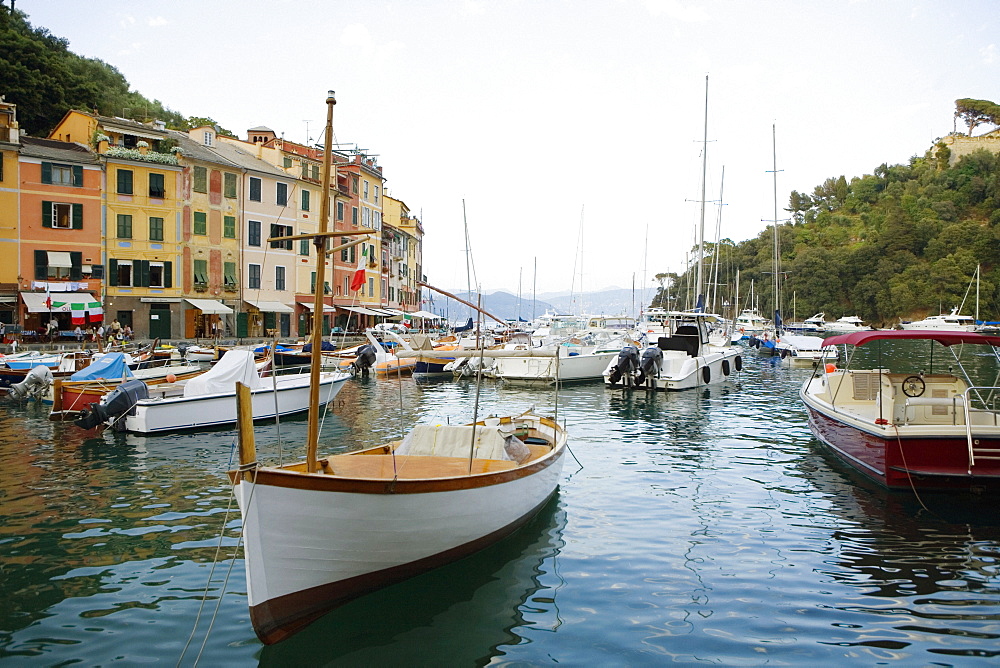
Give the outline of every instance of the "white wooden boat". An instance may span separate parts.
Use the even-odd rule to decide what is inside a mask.
[[[824,338],[817,336],[791,335],[786,334],[779,338],[776,350],[783,363],[795,367],[811,367],[817,364],[823,364],[827,362],[837,362],[840,353],[837,348],[826,343]]]
[[[418,425],[405,439],[352,453],[324,457],[312,473],[306,462],[230,472],[242,514],[247,590],[251,620],[258,637],[267,644],[276,643],[328,611],[362,595],[471,554],[509,534],[528,521],[554,493],[560,480],[567,435],[553,420],[530,413],[480,421],[473,426]],[[254,465],[255,456],[240,454],[245,465]],[[508,454],[513,448],[523,453],[519,457]]]
[[[186,381],[148,385],[140,380],[127,381],[106,396],[75,422],[84,429],[108,422],[116,430],[144,434],[206,428],[234,424],[236,420],[235,386],[238,381],[251,388],[254,420],[272,419],[306,411],[309,405],[310,374],[306,373],[262,377],[257,369],[254,354],[249,351],[229,351],[211,369]],[[342,372],[326,372],[320,377],[322,404],[332,400],[350,375]]]
[[[600,379],[611,361],[615,360],[626,341],[622,338],[608,340],[596,345],[583,345],[579,343],[565,342],[558,345],[547,347],[548,354],[541,356],[532,354],[535,349],[527,350],[523,356],[496,357],[492,365],[483,373],[489,377],[512,382],[545,383],[583,381]]]

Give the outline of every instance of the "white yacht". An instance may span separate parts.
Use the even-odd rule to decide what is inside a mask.
[[[872,328],[864,324],[860,317],[856,316],[844,316],[833,322],[829,322],[825,324],[825,332],[845,333],[871,330]]]
[[[940,315],[930,316],[922,320],[901,324],[901,328],[905,330],[923,330],[946,331],[971,332],[977,331],[977,326],[975,320],[972,316],[962,315],[958,314],[958,309],[954,308],[949,315]]]

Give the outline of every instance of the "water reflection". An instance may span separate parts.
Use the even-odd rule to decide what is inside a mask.
[[[504,654],[503,647],[526,641],[521,628],[557,630],[562,623],[558,606],[558,591],[562,583],[556,568],[567,513],[557,493],[532,521],[507,539],[463,560],[371,594],[338,609],[286,641],[262,648],[259,665],[271,666],[310,665],[368,665],[481,666]],[[326,648],[319,663],[316,658],[318,644]]]

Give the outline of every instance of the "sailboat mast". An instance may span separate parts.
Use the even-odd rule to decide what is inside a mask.
[[[703,148],[703,162],[701,192],[701,206],[699,228],[699,238],[697,259],[696,288],[696,310],[703,299],[703,258],[706,191],[707,169],[707,134],[708,112],[708,74],[705,78],[705,102]]]
[[[319,405],[320,393],[319,378],[321,369],[322,327],[324,308],[325,264],[328,226],[330,217],[330,192],[331,177],[335,177],[335,171],[331,175],[332,155],[332,131],[333,109],[336,104],[335,93],[331,89],[326,100],[328,106],[325,132],[324,155],[322,170],[323,194],[321,201],[319,232],[314,241],[317,260],[315,290],[313,308],[313,323],[311,335],[312,351],[310,358],[310,371],[311,377],[307,433],[307,470],[311,473],[318,471],[317,457],[319,430]]]
[[[465,199],[462,199],[463,219],[465,242],[467,278],[467,293],[471,299],[472,295],[471,284],[470,261],[471,251],[467,222]],[[473,309],[470,305],[469,318],[473,318]]]
[[[773,178],[773,200],[774,204],[773,229],[773,239],[774,243],[773,256],[773,283],[774,305],[776,317],[780,315],[781,304],[780,293],[780,249],[777,210],[778,210],[777,189],[776,140],[776,124],[772,124]],[[776,331],[778,327],[778,322],[775,322]]]

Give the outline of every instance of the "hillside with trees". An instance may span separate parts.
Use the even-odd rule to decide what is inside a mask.
[[[832,317],[856,314],[874,325],[891,326],[899,321],[947,311],[966,302],[961,313],[973,315],[976,288],[972,279],[981,264],[980,313],[984,319],[1000,320],[1000,155],[981,149],[950,164],[951,150],[941,141],[920,157],[912,157],[908,164],[876,167],[871,174],[848,179],[844,176],[831,177],[808,193],[791,192],[786,210],[790,220],[778,225],[783,319],[791,321],[793,294],[799,319],[821,311]],[[761,314],[773,313],[772,279],[774,227],[740,243],[724,240],[706,250],[709,266],[718,252],[721,289],[731,299],[737,268],[740,272],[741,294],[746,295],[752,280],[760,297]],[[984,122],[1000,124],[1000,107],[987,101],[958,100],[955,114],[972,128]],[[672,297],[683,300],[694,269],[681,276],[658,276],[664,283],[673,278]],[[654,305],[663,302],[667,290],[660,290]],[[739,308],[748,306],[743,296]]]
[[[142,121],[158,119],[174,129],[188,129],[213,120],[203,117],[187,117],[170,109],[158,100],[150,100],[130,88],[123,74],[114,67],[98,59],[82,57],[71,52],[68,40],[52,35],[46,28],[35,28],[29,23],[25,14],[0,2],[0,88],[7,102],[16,104],[18,121],[23,132],[34,136],[45,137],[69,109],[78,109],[110,116],[125,117]]]

